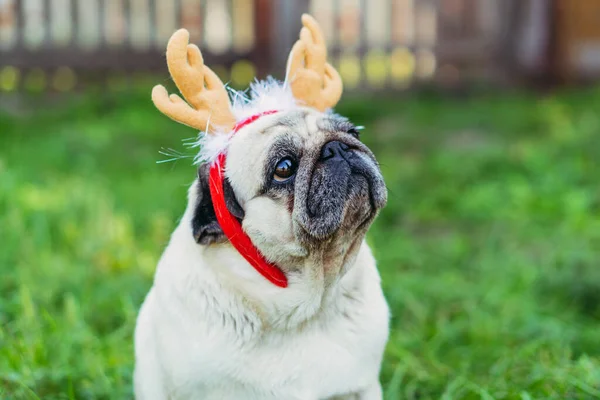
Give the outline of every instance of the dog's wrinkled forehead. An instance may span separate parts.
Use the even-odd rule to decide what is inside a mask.
[[[270,159],[279,155],[284,158],[291,150],[299,159],[304,152],[319,150],[330,134],[346,129],[347,119],[334,114],[324,113],[308,108],[298,108],[291,110],[265,116],[239,130],[229,143],[226,173],[241,201],[247,201],[257,193],[262,186],[264,178]]]

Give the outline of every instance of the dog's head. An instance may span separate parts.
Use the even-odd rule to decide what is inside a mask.
[[[206,131],[229,133],[235,124],[246,117],[267,111],[277,111],[260,117],[236,131],[234,135],[221,134],[223,146],[215,154],[226,150],[227,160],[223,189],[227,210],[241,222],[244,231],[267,260],[274,263],[289,277],[314,277],[327,286],[338,278],[356,255],[368,228],[378,212],[386,203],[387,193],[377,162],[372,152],[360,141],[358,128],[347,119],[330,112],[329,108],[336,104],[342,92],[340,76],[326,61],[326,51],[321,32],[313,19],[305,15],[300,39],[293,48],[288,65],[287,83],[280,85],[274,81],[254,84],[252,98],[236,105],[234,97],[233,109],[229,112],[229,100],[223,86],[213,73],[203,65],[199,50],[194,45],[188,45],[186,33],[174,35],[167,52],[170,70],[182,93],[195,110],[176,97],[169,98],[162,87],[155,88],[153,99],[162,112],[179,121]],[[205,152],[194,191],[193,234],[198,244],[207,246],[228,241],[215,215],[209,187],[209,169],[214,157]],[[216,147],[207,142],[214,134],[204,136],[205,148]],[[306,265],[318,270],[307,271]],[[183,61],[184,67],[174,68]]]
[[[308,109],[299,109],[267,116],[239,131],[229,143],[225,185],[225,197],[229,211],[241,220],[244,230],[267,259],[278,264],[286,273],[293,273],[304,258],[311,256],[324,259],[325,278],[334,279],[349,256],[352,256],[378,211],[385,205],[387,192],[375,158],[370,150],[360,141],[357,128],[345,118]],[[227,240],[219,226],[213,209],[208,186],[208,164],[202,164],[199,169],[198,197],[193,223],[194,235],[200,244],[209,244]]]

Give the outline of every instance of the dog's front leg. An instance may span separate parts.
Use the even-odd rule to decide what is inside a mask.
[[[377,380],[376,382],[363,391],[358,394],[357,399],[360,400],[382,400],[383,398],[383,392],[382,390],[381,385]]]
[[[146,371],[142,372],[140,367],[136,367],[134,375],[134,396],[135,400],[167,400],[169,398],[162,381],[158,376],[147,375],[143,376]]]
[[[135,331],[135,366],[133,379],[134,387],[134,396],[135,400],[165,400],[169,398],[168,394],[165,387],[164,376],[161,365],[162,364],[157,355],[154,324],[153,324],[155,292],[151,289],[140,310]]]
[[[160,367],[160,363],[153,353],[149,352],[142,357],[138,357],[134,372],[134,396],[135,400],[166,400],[170,398],[164,384],[163,375]]]
[[[327,400],[383,400],[383,395],[381,386],[379,382],[375,382],[375,383],[364,390],[356,393],[346,394],[348,395],[337,396]]]

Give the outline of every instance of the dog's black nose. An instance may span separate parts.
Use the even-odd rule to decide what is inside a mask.
[[[319,160],[324,161],[332,159],[345,159],[343,154],[349,151],[350,147],[344,143],[337,141],[332,141],[327,143],[322,147],[320,156]]]

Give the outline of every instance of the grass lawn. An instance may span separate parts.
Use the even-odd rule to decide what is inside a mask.
[[[519,94],[488,95],[469,98],[407,97],[400,99],[348,98],[337,110],[365,128],[362,135],[379,158],[390,192],[390,202],[369,233],[383,279],[384,289],[393,312],[392,330],[381,375],[387,399],[600,399],[600,90],[589,90],[543,97]],[[0,116],[0,399],[131,399],[133,331],[137,310],[150,286],[156,262],[185,207],[185,193],[196,172],[189,158],[156,164],[167,157],[158,153],[163,146],[192,156],[181,142],[195,133],[170,121],[152,108],[148,93],[123,96],[92,94],[61,101],[4,102]]]

